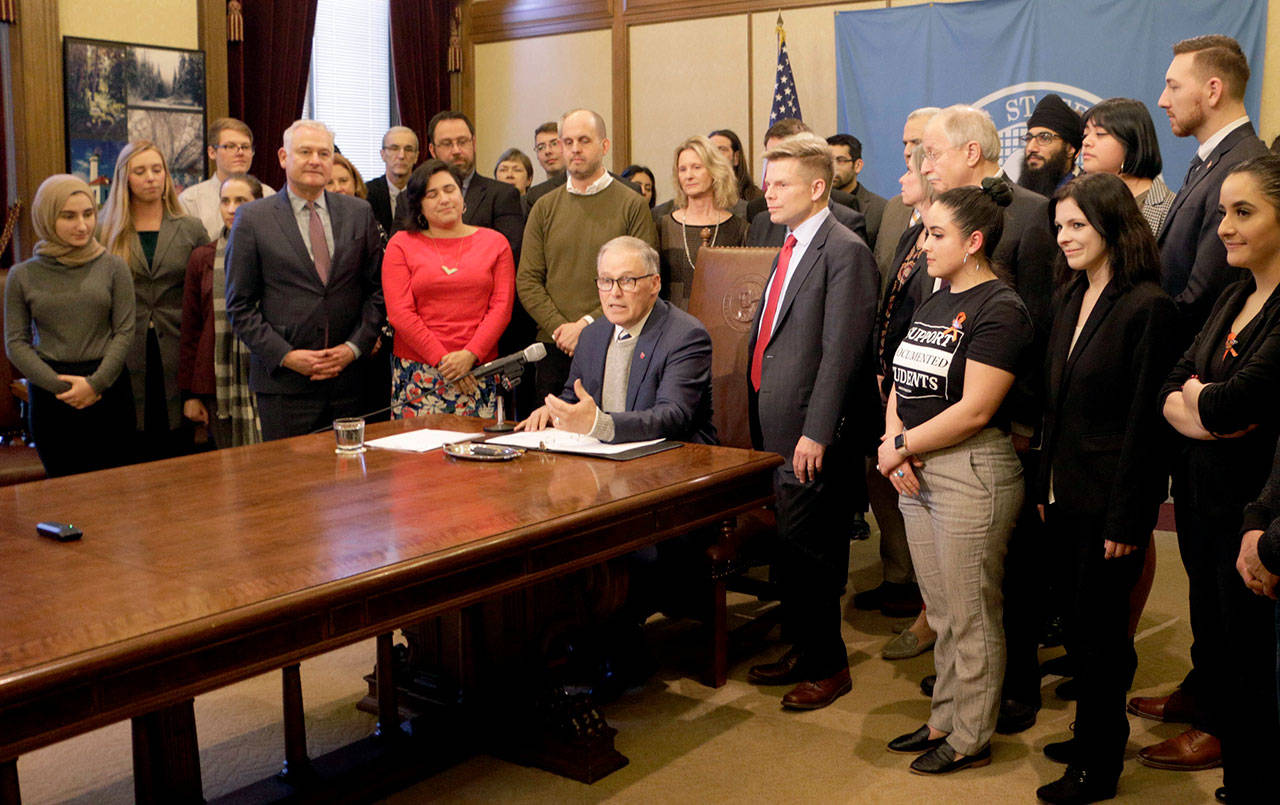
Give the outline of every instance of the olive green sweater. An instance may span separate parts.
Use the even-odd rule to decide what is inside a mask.
[[[601,316],[601,307],[595,283],[597,253],[603,244],[619,235],[632,235],[656,246],[656,230],[646,199],[614,179],[603,191],[589,196],[570,194],[563,185],[537,200],[526,223],[516,284],[520,301],[539,327],[538,339],[547,342],[552,341],[551,333],[562,324],[578,320],[584,315]]]

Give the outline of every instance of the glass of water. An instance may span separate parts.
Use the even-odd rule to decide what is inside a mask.
[[[336,443],[335,453],[339,455],[355,455],[365,452],[364,439],[365,422],[363,418],[356,417],[335,419],[333,425]]]

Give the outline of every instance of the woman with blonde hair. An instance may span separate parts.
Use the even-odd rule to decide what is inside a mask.
[[[704,246],[744,246],[749,226],[746,221],[730,212],[738,200],[737,181],[729,162],[705,136],[695,136],[686,140],[675,149],[672,174],[675,186],[674,210],[657,221],[663,296],[682,310],[687,311],[697,253]]]
[[[333,162],[333,170],[329,181],[325,187],[328,191],[356,197],[362,199],[367,199],[367,187],[357,168],[342,154],[335,152]]]
[[[183,421],[178,372],[184,277],[192,249],[209,241],[203,222],[186,214],[180,204],[164,156],[155,144],[143,139],[129,143],[118,156],[110,191],[101,216],[100,239],[108,252],[126,261],[132,275],[135,294],[135,329],[127,361],[136,405],[136,426],[139,433],[138,457],[145,461],[188,453],[193,429]]]
[[[134,295],[129,270],[120,259],[108,253],[94,237],[96,210],[89,186],[77,177],[63,174],[49,177],[37,189],[32,208],[32,226],[38,238],[32,258],[11,268],[5,285],[5,328],[7,356],[29,381],[29,424],[42,463],[50,478],[127,464],[133,430],[133,400],[124,359],[132,341],[134,322]]]

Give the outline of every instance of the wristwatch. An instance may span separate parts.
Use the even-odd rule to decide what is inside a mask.
[[[895,436],[894,441],[894,449],[899,452],[905,454],[909,454],[906,442],[905,434],[906,432],[905,428],[902,432]]]

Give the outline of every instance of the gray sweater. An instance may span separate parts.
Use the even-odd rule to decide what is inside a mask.
[[[14,266],[9,272],[5,287],[5,348],[10,361],[31,382],[51,392],[60,393],[70,387],[46,361],[73,362],[100,360],[99,368],[86,378],[95,391],[102,393],[118,378],[131,344],[135,325],[135,305],[132,276],[122,259],[105,252],[96,259],[74,268],[40,256]]]

